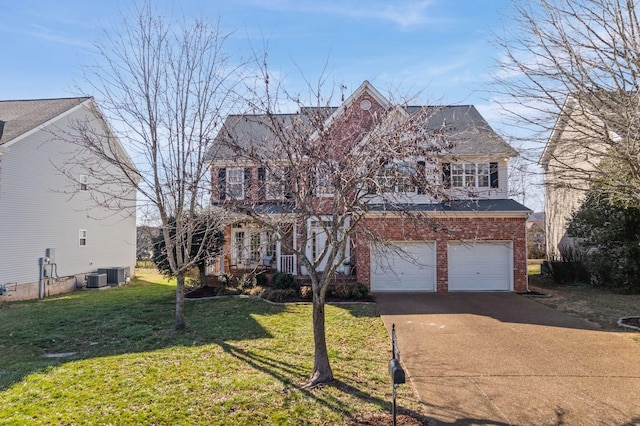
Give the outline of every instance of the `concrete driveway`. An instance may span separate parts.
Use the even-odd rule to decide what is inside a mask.
[[[601,425],[640,425],[640,333],[598,331],[588,323],[568,316],[520,295],[509,293],[378,293],[376,299],[381,316],[388,331],[395,322],[402,363],[407,371],[407,375],[427,409],[426,415],[436,420],[436,424]]]

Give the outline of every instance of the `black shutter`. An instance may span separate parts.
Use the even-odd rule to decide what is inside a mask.
[[[266,200],[267,196],[266,191],[266,172],[264,167],[260,167],[259,169],[258,167],[258,198],[261,200]]]
[[[310,171],[308,174],[308,195],[313,197],[317,195],[317,187],[318,177],[315,171]]]
[[[285,199],[289,200],[293,198],[293,180],[292,171],[291,167],[286,167],[283,171],[284,195]]]
[[[451,164],[449,163],[443,163],[442,168],[442,179],[443,185],[446,189],[451,187]]]
[[[245,168],[244,171],[244,191],[245,199],[252,199],[252,177],[251,168]]]
[[[490,165],[490,187],[493,188],[497,188],[499,187],[498,168],[498,163],[496,162],[491,162]]]
[[[416,169],[416,186],[417,194],[425,194],[426,176],[426,165],[425,161],[418,161]]]
[[[221,200],[225,200],[226,198],[226,168],[220,168],[219,170],[218,168],[217,183],[218,181],[219,199]]]

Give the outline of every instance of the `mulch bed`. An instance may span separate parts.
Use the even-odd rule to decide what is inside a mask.
[[[200,287],[185,294],[185,299],[196,299],[214,297],[220,295],[220,287],[208,286]],[[326,303],[353,302],[376,302],[372,296],[368,296],[364,298],[356,299],[347,299],[330,296],[326,296]],[[283,303],[297,303],[306,302],[310,304],[311,300],[302,298],[296,295],[287,298]]]
[[[387,426],[392,425],[393,417],[391,413],[364,413],[356,416],[347,423],[348,426]],[[405,414],[398,414],[396,417],[396,424],[399,426],[427,426],[433,423],[427,418],[416,414],[415,417]]]
[[[623,326],[632,327],[637,329],[640,330],[640,317],[636,316],[632,316],[634,317],[625,317],[621,318],[618,322],[619,325]]]

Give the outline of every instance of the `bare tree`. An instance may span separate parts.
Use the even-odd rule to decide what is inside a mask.
[[[222,147],[213,160],[214,198],[221,199],[220,206],[234,215],[236,221],[249,221],[272,234],[282,245],[282,250],[294,255],[303,271],[310,277],[313,299],[314,365],[307,387],[334,379],[327,350],[325,330],[325,305],[327,290],[350,257],[355,245],[370,245],[391,250],[398,250],[371,228],[363,225],[367,214],[374,210],[386,210],[405,215],[418,228],[432,223],[427,214],[411,207],[415,200],[408,193],[416,194],[423,201],[445,200],[438,154],[446,153],[450,145],[445,121],[429,121],[440,110],[436,107],[409,107],[388,102],[366,83],[338,108],[331,107],[332,95],[325,96],[322,79],[316,87],[309,86],[311,108],[299,95],[287,92],[265,69],[263,79],[267,85],[250,101],[251,107],[246,114],[228,117],[218,137]],[[246,168],[236,170],[245,174],[246,181],[258,182],[243,191],[224,180],[233,178],[224,168],[239,164]],[[280,104],[295,108],[295,113],[280,114]],[[276,200],[265,204],[264,199]]]
[[[640,27],[636,10],[636,2],[632,0],[540,0],[535,2],[519,1],[515,7],[516,17],[498,41],[504,52],[498,77],[497,98],[518,124],[535,131],[524,136],[527,140],[537,139],[548,144],[541,160],[548,173],[547,187],[568,191],[561,198],[566,198],[571,190],[585,192],[597,184],[598,188],[616,198],[635,205],[640,204],[640,130],[638,112],[640,105],[639,91],[640,87]]]
[[[141,7],[135,7],[130,16],[124,16],[115,33],[105,31],[103,41],[97,44],[98,62],[85,68],[85,80],[96,95],[106,118],[113,124],[113,136],[118,138],[130,153],[134,163],[124,161],[122,154],[97,142],[97,137],[85,123],[76,123],[83,137],[77,142],[100,159],[94,164],[82,164],[91,171],[90,178],[94,188],[104,188],[100,198],[116,206],[119,195],[108,191],[111,176],[100,173],[100,163],[113,164],[123,171],[126,180],[135,186],[143,202],[153,205],[165,242],[171,274],[177,278],[175,329],[184,328],[184,280],[187,269],[198,262],[206,252],[205,247],[192,248],[193,241],[208,241],[208,238],[193,239],[193,231],[217,232],[220,224],[208,219],[208,215],[197,215],[209,206],[208,157],[216,131],[233,104],[233,89],[239,77],[239,65],[234,65],[223,47],[228,35],[221,31],[218,23],[202,19],[188,20],[167,18],[156,11],[148,3]],[[170,232],[170,219],[175,218],[174,229]],[[207,223],[197,223],[204,216]]]

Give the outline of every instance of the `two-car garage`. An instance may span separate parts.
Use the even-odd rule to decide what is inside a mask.
[[[509,241],[450,241],[447,245],[447,264],[446,270],[449,291],[513,291],[513,243]],[[436,291],[437,270],[445,271],[442,264],[438,269],[435,242],[395,242],[390,247],[371,249],[371,292],[398,291]]]

